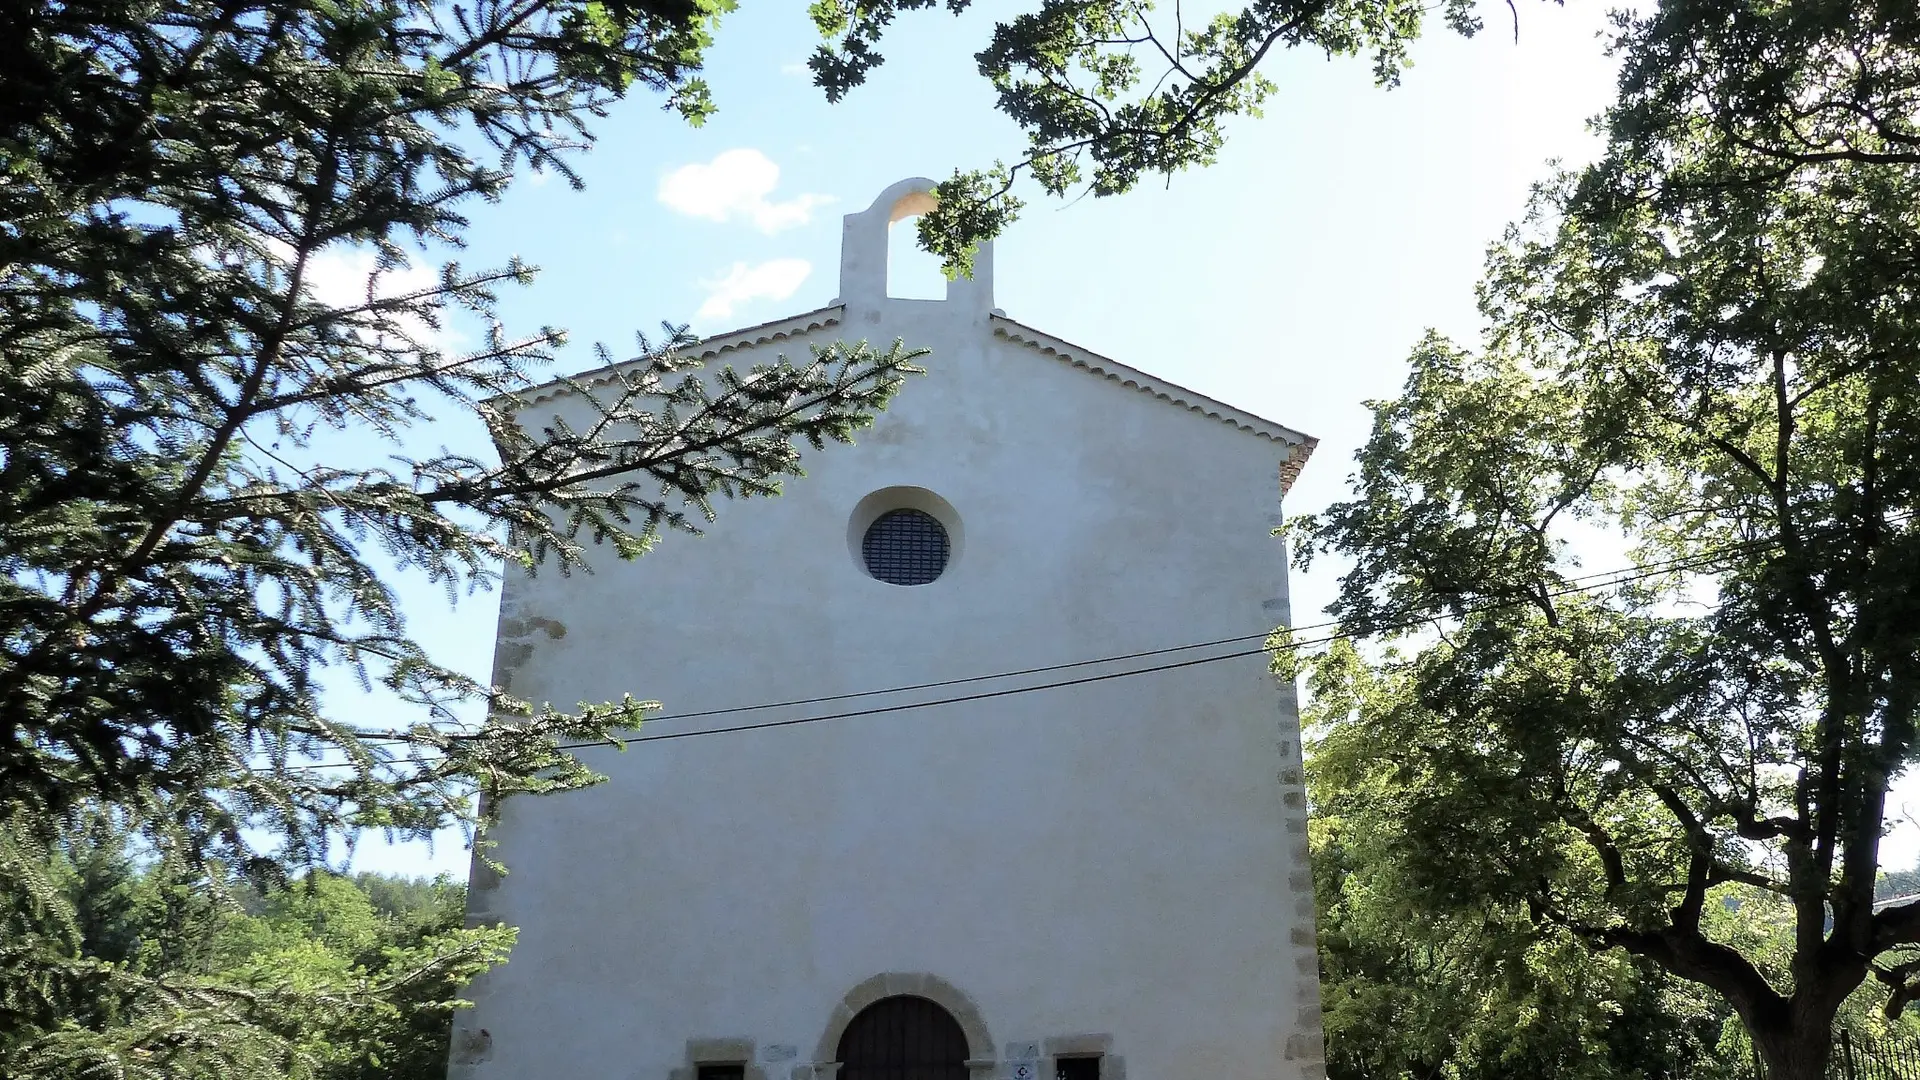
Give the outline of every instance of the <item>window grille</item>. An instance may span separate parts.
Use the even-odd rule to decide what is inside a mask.
[[[920,585],[935,581],[945,569],[950,553],[950,542],[945,528],[933,516],[916,509],[896,509],[883,514],[869,526],[862,544],[863,559],[870,574],[879,580],[898,585]]]

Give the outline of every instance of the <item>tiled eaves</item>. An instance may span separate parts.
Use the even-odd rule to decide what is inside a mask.
[[[701,340],[687,350],[688,355],[702,359],[710,358],[734,351],[785,340],[839,323],[844,315],[844,305],[833,305],[797,315],[715,335]],[[590,389],[614,382],[619,373],[638,361],[630,359],[583,372],[572,377],[572,381]],[[557,380],[530,389],[523,394],[524,403],[530,405],[555,398],[569,392],[568,382]]]
[[[705,358],[744,348],[749,348],[786,339],[839,323],[844,315],[844,305],[832,305],[798,315],[729,332],[704,339],[689,350],[693,356]]]
[[[1318,443],[1318,439],[1139,370],[996,314],[991,319],[995,335],[1028,347],[1082,369],[1288,447],[1288,454],[1280,469],[1282,492],[1288,491]]]

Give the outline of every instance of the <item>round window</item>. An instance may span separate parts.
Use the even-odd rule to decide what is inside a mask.
[[[878,580],[897,585],[922,585],[936,580],[946,568],[951,548],[948,533],[940,521],[922,510],[906,508],[889,511],[877,517],[866,530],[862,544],[862,556],[868,572]]]

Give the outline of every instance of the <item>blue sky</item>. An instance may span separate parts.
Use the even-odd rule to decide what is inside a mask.
[[[1396,91],[1373,87],[1368,63],[1299,52],[1278,56],[1266,69],[1280,88],[1261,119],[1234,122],[1220,164],[1114,198],[1064,204],[1036,199],[996,247],[996,303],[1015,319],[1321,438],[1319,449],[1289,498],[1288,513],[1310,512],[1344,496],[1352,457],[1370,422],[1364,403],[1396,392],[1409,350],[1428,326],[1470,341],[1479,328],[1473,290],[1487,245],[1523,210],[1529,186],[1547,175],[1551,158],[1577,164],[1598,147],[1585,122],[1609,100],[1613,73],[1599,37],[1606,21],[1600,5],[1522,5],[1518,44],[1504,3],[1486,6],[1487,32],[1469,41],[1438,29],[1414,48],[1414,66]],[[559,178],[517,185],[498,206],[473,205],[468,266],[497,264],[516,254],[543,269],[535,285],[502,296],[509,327],[565,326],[573,338],[562,368],[595,367],[594,341],[626,356],[635,330],[655,332],[663,319],[709,333],[823,306],[835,293],[841,215],[861,209],[887,184],[1018,155],[1019,132],[999,115],[970,57],[1016,5],[988,2],[957,19],[938,11],[903,15],[884,48],[889,61],[844,103],[827,105],[803,73],[812,32],[801,5],[747,5],[723,24],[709,70],[720,114],[693,130],[643,97],[624,103],[598,126],[599,146],[574,162],[587,187],[576,192]],[[440,589],[403,581],[409,615],[424,641],[447,661],[480,674],[489,669],[496,600],[484,593],[450,610]],[[355,867],[412,873],[466,870],[457,836],[432,848],[364,840]],[[1296,623],[1316,622],[1335,585],[1332,566],[1294,577]],[[937,287],[932,259],[898,257],[900,284]],[[471,447],[477,432],[452,425],[426,438]],[[1892,866],[1911,861],[1916,845],[1901,842],[1888,852]]]

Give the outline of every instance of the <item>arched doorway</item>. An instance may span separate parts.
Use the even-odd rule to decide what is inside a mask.
[[[838,1044],[839,1080],[968,1080],[969,1043],[960,1024],[946,1009],[926,998],[904,995],[885,998],[863,1009],[847,1026]]]

